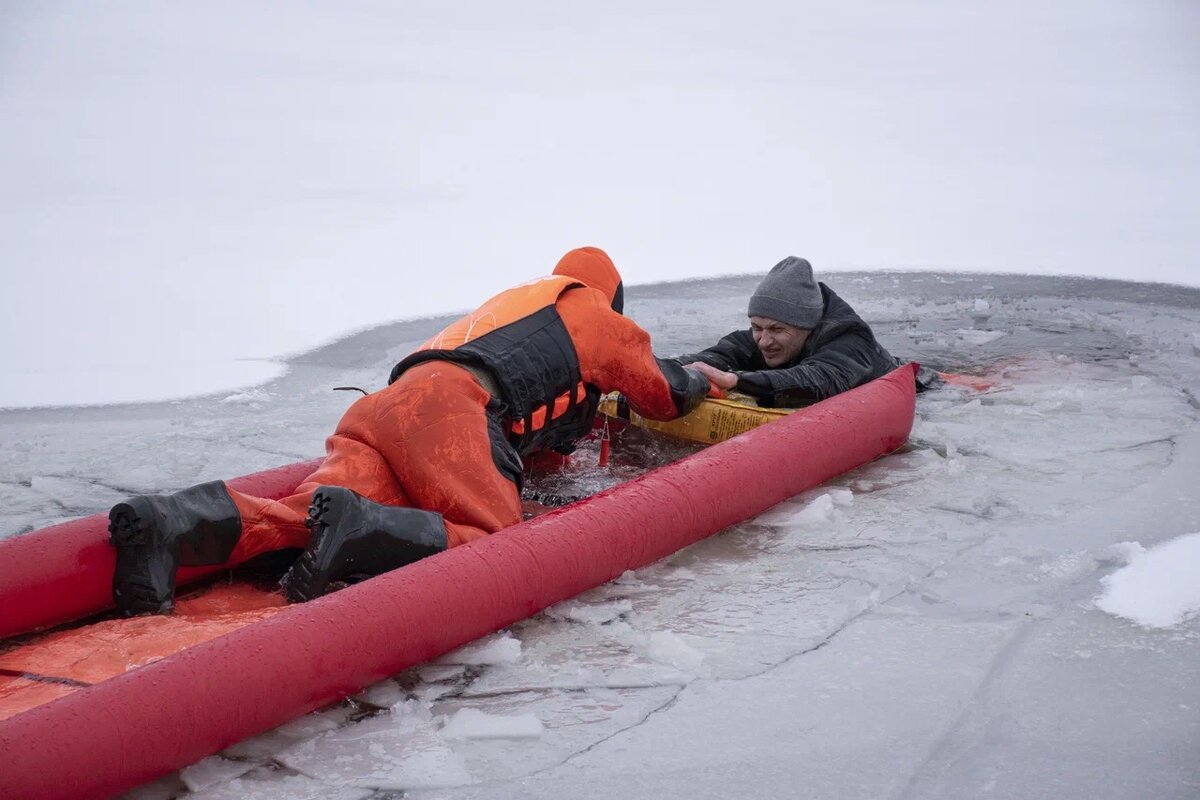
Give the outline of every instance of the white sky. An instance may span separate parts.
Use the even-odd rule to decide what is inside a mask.
[[[302,351],[352,329],[401,318],[471,307],[500,287],[547,271],[563,250],[586,243],[608,248],[630,283],[764,270],[786,254],[806,255],[819,268],[934,268],[1088,274],[1200,285],[1200,7],[1191,2],[924,3],[678,2],[605,4],[602,9],[556,3],[201,4],[5,2],[0,8],[0,345],[7,358],[0,406],[144,399],[227,388],[274,374],[272,365],[246,361]]]

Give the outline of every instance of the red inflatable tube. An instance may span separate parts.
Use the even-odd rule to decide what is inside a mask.
[[[6,755],[0,774],[0,798],[107,797],[151,780],[462,645],[669,554],[901,446],[907,439],[914,415],[914,368],[909,365],[873,382],[736,437],[584,501],[314,601],[286,609],[262,621],[0,722],[0,751]]]
[[[0,639],[20,633],[46,628],[98,612],[112,607],[112,577],[115,566],[115,550],[108,545],[107,515],[94,515],[9,539],[0,542]],[[257,496],[277,499],[290,495],[301,482],[319,466],[320,459],[285,466],[231,480],[230,485],[237,490]],[[182,568],[177,581],[183,584],[223,569],[215,566]]]

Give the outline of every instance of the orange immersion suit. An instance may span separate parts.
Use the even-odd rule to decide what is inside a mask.
[[[567,450],[589,430],[600,392],[621,391],[639,414],[655,419],[672,419],[690,410],[703,396],[709,385],[673,362],[658,361],[651,352],[649,335],[619,313],[622,291],[620,277],[608,256],[596,248],[580,248],[565,255],[551,275],[503,292],[434,337],[394,368],[388,387],[359,399],[350,407],[327,442],[327,459],[291,496],[275,502],[228,490],[241,516],[242,533],[228,563],[235,564],[267,551],[307,545],[306,512],[314,491],[322,485],[343,486],[375,502],[442,513],[449,547],[459,545],[521,521],[520,458],[543,449]]]

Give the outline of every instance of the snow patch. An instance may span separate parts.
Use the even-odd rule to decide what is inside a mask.
[[[1125,618],[1147,627],[1164,628],[1175,626],[1200,613],[1200,531],[1182,536],[1146,550],[1136,543],[1125,543],[1129,565],[1102,579],[1106,591],[1094,600],[1097,607],[1111,614]]]

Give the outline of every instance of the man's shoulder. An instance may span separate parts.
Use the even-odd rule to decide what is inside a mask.
[[[826,304],[825,313],[818,334],[818,338],[830,338],[856,332],[861,332],[872,335],[872,331],[868,323],[860,316],[850,304],[825,284],[820,283],[822,290],[825,294]]]
[[[754,345],[753,335],[750,330],[747,328],[733,331],[723,336],[721,341],[726,341],[739,344],[747,344]]]
[[[824,282],[818,284],[821,289],[824,297],[825,305],[825,314],[828,315],[832,314],[836,315],[848,313],[857,317],[857,314],[846,300]]]

